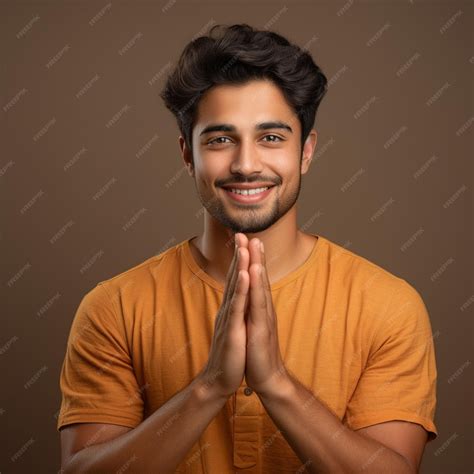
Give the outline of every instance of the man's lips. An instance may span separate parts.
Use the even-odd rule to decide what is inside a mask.
[[[234,189],[239,189],[244,190],[249,189],[256,189],[266,187],[272,187],[276,185],[274,183],[266,182],[260,182],[258,183],[241,183],[229,184],[222,186],[220,186],[227,190]]]
[[[275,186],[275,184],[264,191],[258,193],[246,195],[232,192],[230,189],[223,188],[226,194],[233,200],[237,202],[244,203],[256,203],[261,201],[265,199],[272,191]],[[255,189],[254,187],[250,189]],[[261,186],[264,187],[266,186]]]

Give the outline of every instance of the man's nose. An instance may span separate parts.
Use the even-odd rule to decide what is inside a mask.
[[[242,139],[238,147],[237,146],[232,160],[231,167],[231,173],[239,173],[243,175],[248,175],[262,171],[262,163],[256,146],[252,139]]]

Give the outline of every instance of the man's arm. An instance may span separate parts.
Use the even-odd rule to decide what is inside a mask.
[[[279,383],[266,393],[258,395],[269,415],[309,472],[318,473],[350,473],[361,470],[365,472],[378,474],[388,472],[407,473],[417,473],[426,440],[426,430],[417,424],[407,423],[403,426],[399,423],[382,423],[360,432],[354,431],[342,424],[338,417],[322,402],[288,373],[284,373]],[[387,436],[387,431],[391,431],[394,437]]]
[[[237,237],[235,241],[234,256],[228,271],[222,303],[216,316],[208,361],[202,370],[189,385],[169,400],[138,426],[131,430],[112,428],[108,425],[89,426],[77,434],[80,427],[72,427],[70,432],[61,436],[63,451],[67,451],[63,456],[63,472],[113,472],[126,470],[133,472],[174,472],[210,422],[222,408],[226,401],[239,387],[243,381],[245,368],[246,329],[244,317],[248,280],[241,275],[248,264],[245,248],[241,249]],[[136,382],[132,361],[125,343],[121,347],[116,343],[120,336],[114,336],[111,331],[116,319],[105,293],[94,290],[83,302],[75,318],[61,381],[63,387],[67,387],[69,397],[81,413],[81,406],[92,394],[96,396],[94,410],[98,415],[106,410],[119,416],[124,413],[136,418],[141,411],[138,402],[133,410],[123,405],[130,393],[136,394]],[[91,377],[99,368],[98,350],[103,359],[110,359],[110,354],[118,360],[117,370],[104,372],[104,377]],[[92,329],[87,337],[76,338],[79,327],[90,322]],[[70,379],[66,375],[77,374],[80,370],[82,379],[66,383]],[[91,431],[95,431],[87,443],[77,446]],[[103,381],[108,373],[110,379],[108,385]],[[70,403],[66,410],[72,410]],[[120,385],[117,381],[126,381]]]
[[[337,415],[288,372],[284,365],[278,341],[277,315],[273,306],[270,281],[266,269],[263,243],[253,238],[248,245],[250,252],[250,300],[247,322],[248,329],[246,376],[247,385],[254,389],[269,414],[299,458],[311,472],[351,472],[361,470],[377,473],[389,472],[416,473],[427,438],[426,424],[435,435],[435,428],[430,419],[435,400],[436,368],[430,322],[426,307],[419,293],[404,280],[399,279],[399,287],[392,295],[388,308],[396,308],[394,313],[388,309],[372,340],[372,352],[346,409],[347,419],[360,425],[364,415],[371,414],[372,418],[381,413],[388,415],[390,422],[382,423],[378,420],[358,433],[342,424]],[[380,385],[385,388],[391,375],[398,377],[399,383],[390,385],[392,394],[380,391]],[[413,422],[400,423],[409,415]],[[415,414],[415,407],[421,404],[423,408]],[[426,425],[417,424],[416,420],[423,421]]]
[[[215,391],[212,384],[207,383],[201,373],[185,388],[169,400],[138,426],[124,434],[104,443],[95,444],[82,449],[63,462],[62,473],[89,472],[116,472],[127,465],[127,472],[135,472],[139,473],[148,472],[173,473],[177,467],[211,421],[223,407],[227,398]]]

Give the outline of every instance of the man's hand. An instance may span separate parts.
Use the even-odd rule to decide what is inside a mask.
[[[247,337],[244,316],[249,284],[248,267],[248,261],[247,238],[241,247],[236,236],[236,242],[233,259],[228,270],[223,300],[215,321],[214,332],[208,361],[200,376],[204,383],[202,388],[211,390],[220,397],[227,397],[233,394],[240,386],[244,378],[246,346]]]
[[[245,245],[248,241],[247,245],[249,257],[248,275],[250,284],[245,313],[247,336],[245,377],[247,385],[253,389],[256,393],[263,394],[273,391],[278,388],[279,382],[285,380],[287,374],[280,351],[277,327],[277,318],[273,305],[270,284],[265,263],[265,254],[261,248],[262,242],[256,238],[250,240],[243,234],[238,234]]]

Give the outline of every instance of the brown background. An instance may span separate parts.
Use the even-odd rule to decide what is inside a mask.
[[[59,436],[56,425],[60,401],[58,382],[72,318],[83,295],[100,281],[107,279],[201,231],[204,214],[179,154],[177,126],[157,95],[186,42],[206,32],[215,23],[245,23],[278,31],[311,52],[331,83],[315,120],[319,138],[312,167],[304,177],[298,205],[300,227],[322,235],[408,280],[421,294],[430,313],[438,368],[437,440],[426,447],[422,473],[457,473],[474,471],[468,450],[472,442],[472,316],[474,305],[472,282],[472,127],[473,2],[382,1],[374,2],[192,2],[181,0],[155,2],[77,1],[1,2],[1,145],[0,174],[2,222],[1,236],[2,264],[0,354],[2,389],[0,395],[1,445],[0,472],[55,472],[59,470]]]

